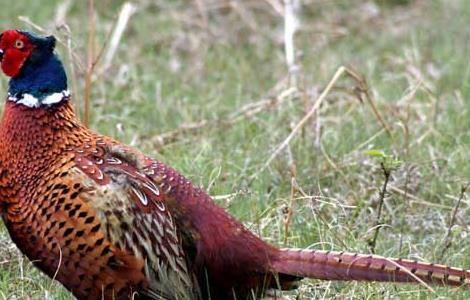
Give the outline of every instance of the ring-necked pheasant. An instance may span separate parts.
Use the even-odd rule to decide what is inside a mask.
[[[49,276],[59,281],[79,299],[130,299],[135,296],[141,299],[241,299],[262,294],[267,288],[290,288],[302,276],[330,280],[353,280],[437,283],[458,286],[470,286],[470,271],[427,263],[342,252],[289,249],[280,249],[264,242],[214,203],[209,196],[171,168],[143,154],[108,137],[98,134],[83,126],[76,117],[71,105],[64,68],[54,52],[55,37],[42,37],[23,31],[9,30],[0,34],[0,58],[2,71],[11,78],[0,128],[0,205],[3,219],[13,240],[21,251]]]

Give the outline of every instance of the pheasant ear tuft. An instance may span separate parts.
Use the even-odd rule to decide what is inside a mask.
[[[56,43],[56,38],[52,35],[48,36],[46,38],[48,46],[51,50],[54,50]]]

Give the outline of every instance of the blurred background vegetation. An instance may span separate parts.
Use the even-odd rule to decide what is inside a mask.
[[[274,244],[330,250],[347,250],[443,263],[470,268],[469,203],[466,189],[470,176],[470,75],[469,44],[470,2],[463,0],[384,0],[370,1],[312,0],[292,1],[298,26],[293,40],[294,54],[292,64],[286,64],[283,0],[173,0],[137,0],[126,6],[124,1],[106,0],[96,1],[90,11],[90,1],[52,1],[3,1],[0,17],[1,29],[18,28],[57,36],[60,41],[57,48],[68,69],[70,86],[75,96],[75,105],[84,119],[87,78],[89,82],[90,126],[101,133],[115,137],[171,165],[214,196],[217,202],[265,239]],[[290,299],[434,299],[466,299],[470,294],[460,289],[434,288],[434,293],[422,286],[367,283],[343,283],[306,280],[298,291],[283,294]],[[0,297],[4,299],[73,299],[60,285],[43,276],[16,250],[4,228],[0,227]],[[304,116],[310,112],[334,74],[342,66],[346,66],[358,76],[359,81],[343,74],[326,95],[319,107],[283,149],[279,147]],[[0,92],[7,95],[7,80],[0,78]],[[379,196],[388,172],[390,176],[384,197]],[[124,26],[122,36],[118,36],[118,23]],[[126,23],[123,7],[131,13]],[[382,121],[373,113],[375,107]]]

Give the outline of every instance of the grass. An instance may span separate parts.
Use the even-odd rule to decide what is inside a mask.
[[[378,194],[384,180],[379,160],[363,153],[369,149],[377,149],[401,159],[402,165],[392,172],[381,221],[388,225],[380,230],[374,252],[387,256],[426,260],[470,268],[468,201],[466,194],[457,210],[449,248],[443,253],[447,232],[461,188],[470,178],[468,156],[470,145],[470,86],[469,39],[470,3],[464,0],[446,1],[397,1],[403,4],[390,5],[391,1],[370,1],[360,4],[344,1],[306,1],[301,11],[302,24],[295,40],[300,68],[300,88],[305,96],[293,96],[277,106],[227,126],[207,126],[180,136],[174,142],[162,145],[156,137],[183,125],[204,120],[227,119],[230,114],[269,95],[276,96],[288,87],[284,84],[278,90],[270,91],[287,74],[282,41],[283,19],[264,1],[246,1],[235,7],[206,6],[207,27],[193,2],[182,1],[136,1],[138,10],[129,23],[110,69],[94,80],[92,95],[92,127],[100,132],[117,138],[169,164],[217,197],[216,201],[266,240],[283,246],[285,213],[291,202],[291,169],[295,167],[295,180],[310,198],[295,194],[287,242],[288,246],[368,252],[379,205]],[[300,298],[349,299],[466,299],[470,293],[459,289],[435,287],[435,295],[422,286],[372,283],[343,283],[306,280],[300,289]],[[19,255],[10,242],[6,230],[2,229],[0,237],[0,296],[6,299],[72,299],[68,292],[44,276]],[[57,1],[24,3],[17,1],[0,10],[1,28],[30,28],[16,18],[21,14],[63,38],[65,33],[56,29],[55,13],[58,6],[69,3],[66,21],[73,35],[73,49],[82,63],[86,62],[87,33],[85,1]],[[360,102],[354,94],[355,83],[351,79],[341,78],[321,107],[318,119],[309,122],[290,143],[288,149],[276,157],[265,170],[259,172],[276,147],[285,139],[341,65],[350,66],[365,77],[378,109],[392,129],[394,137],[389,137],[375,118],[369,105]],[[102,45],[119,12],[120,1],[96,1],[97,49]],[[77,67],[79,88],[83,86],[85,69]],[[6,95],[8,81],[1,77],[0,91]],[[67,62],[66,48],[61,46],[57,49]],[[296,293],[287,293],[293,300]]]

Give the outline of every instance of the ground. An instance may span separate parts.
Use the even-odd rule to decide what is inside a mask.
[[[443,1],[335,1],[303,0],[299,11],[300,25],[294,41],[297,67],[288,77],[284,48],[282,6],[278,0],[250,1],[182,1],[133,1],[135,9],[116,48],[110,41],[123,1],[95,1],[95,55],[99,56],[92,78],[90,127],[134,146],[174,167],[215,197],[216,201],[267,241],[282,246],[354,251],[435,262],[470,268],[469,203],[466,189],[470,176],[470,79],[469,42],[470,2],[465,0]],[[0,28],[21,28],[39,31],[32,23],[59,37],[58,50],[66,63],[76,106],[83,107],[89,25],[86,1],[14,1],[0,9]],[[343,283],[305,280],[297,293],[286,293],[287,298],[314,299],[466,299],[470,294],[461,289],[433,287],[434,291],[418,285],[363,283]],[[0,296],[4,299],[73,299],[66,290],[44,276],[16,251],[5,229],[0,227]],[[312,107],[340,66],[347,66],[365,80],[359,83],[346,76],[341,76],[313,116],[300,126],[283,150],[277,150]],[[380,196],[387,172],[391,173],[384,198]],[[1,77],[0,92],[7,95],[7,80]],[[380,164],[385,160],[385,172]],[[381,118],[374,114],[374,106]]]

